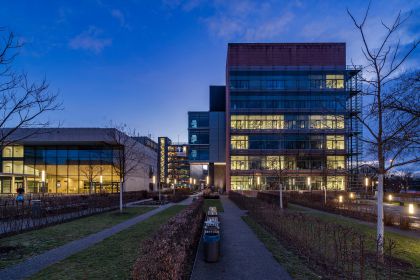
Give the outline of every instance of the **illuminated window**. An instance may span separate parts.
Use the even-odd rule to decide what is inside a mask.
[[[24,154],[24,150],[23,146],[13,146],[13,157],[18,158],[23,158]]]
[[[327,168],[330,169],[344,169],[345,167],[345,157],[343,156],[327,156]]]
[[[342,115],[311,115],[310,118],[310,128],[313,129],[344,129],[344,116]]]
[[[248,136],[244,135],[232,135],[231,138],[231,148],[234,149],[248,149],[249,147],[249,145]]]
[[[327,176],[327,189],[332,190],[345,190],[345,177],[343,176]]]
[[[3,173],[12,173],[13,171],[13,165],[12,161],[3,161]]]
[[[344,87],[344,76],[342,75],[338,75],[332,74],[334,75],[326,75],[326,88],[337,89],[345,88]]]
[[[284,169],[284,156],[267,156],[265,165],[266,169],[271,170],[279,170]]]
[[[345,148],[344,137],[343,135],[327,135],[326,137],[326,141],[327,149],[330,150],[342,150]]]
[[[232,156],[231,159],[231,170],[249,170],[248,156]]]
[[[231,128],[234,129],[282,129],[283,125],[284,115],[231,115]]]
[[[10,146],[5,147],[3,149],[2,156],[5,157],[13,157],[13,148]]]
[[[231,189],[234,190],[248,190],[253,188],[253,177],[251,176],[231,176]]]

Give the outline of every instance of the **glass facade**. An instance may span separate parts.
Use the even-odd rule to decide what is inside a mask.
[[[209,148],[210,140],[209,133],[210,135],[209,118],[209,112],[188,112],[188,118],[189,122],[188,133],[189,141],[188,139],[189,149],[188,159],[192,162],[209,162]]]
[[[278,188],[279,179],[287,189],[320,189],[324,187],[331,189],[345,189],[347,182],[346,172],[347,166],[348,135],[350,128],[347,121],[350,93],[353,85],[348,82],[350,74],[343,68],[325,70],[320,67],[309,70],[273,70],[257,69],[249,66],[237,66],[228,70],[229,97],[230,149],[230,181],[232,190],[249,189],[266,190]]]
[[[117,171],[114,167],[115,157],[119,154],[116,149],[108,146],[44,146],[6,146],[2,152],[2,162],[1,193],[11,193],[20,187],[26,187],[26,191],[32,193],[44,192],[55,193],[69,193],[118,192],[119,176]]]

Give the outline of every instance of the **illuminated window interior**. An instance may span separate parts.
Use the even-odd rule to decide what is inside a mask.
[[[265,165],[266,169],[271,170],[279,170],[284,169],[284,156],[267,156],[266,159]]]
[[[345,177],[343,176],[327,176],[327,189],[332,190],[344,190],[345,188]]]
[[[246,135],[232,135],[231,138],[231,148],[234,149],[248,149],[249,147],[249,143],[248,136]]]
[[[343,156],[327,156],[327,168],[330,169],[344,169],[345,167],[345,157]]]
[[[326,77],[326,87],[328,88],[335,89],[339,89],[344,88],[344,75],[331,74],[327,74]]]
[[[310,118],[310,128],[313,129],[344,129],[344,116],[342,115],[311,115]]]
[[[344,137],[343,135],[327,135],[326,137],[326,141],[327,149],[330,150],[342,150],[345,148]]]
[[[231,170],[249,170],[248,157],[249,156],[232,156],[231,159]]]
[[[234,129],[284,129],[283,125],[284,117],[283,115],[231,115],[231,128]]]

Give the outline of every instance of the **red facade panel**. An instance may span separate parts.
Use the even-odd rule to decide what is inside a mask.
[[[228,47],[227,65],[230,66],[312,66],[346,66],[346,55],[345,51],[346,47],[345,43],[231,43]]]

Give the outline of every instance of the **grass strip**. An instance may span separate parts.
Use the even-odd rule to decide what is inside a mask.
[[[0,269],[21,262],[28,258],[42,253],[70,242],[111,227],[126,220],[145,213],[153,209],[152,207],[133,207],[126,208],[122,214],[116,211],[108,212],[90,216],[51,226],[36,230],[29,231],[24,233],[0,239]]]
[[[182,205],[175,205],[153,216],[148,219],[112,236],[97,244],[79,253],[75,254],[64,260],[47,268],[35,275],[29,279],[58,279],[62,280],[79,279],[130,279],[133,265],[138,255],[139,245],[143,239],[147,238],[169,219],[178,213],[186,207]]]
[[[248,216],[243,216],[242,218],[254,232],[258,238],[266,247],[273,255],[276,260],[285,268],[292,278],[297,280],[304,279],[319,279],[322,278],[309,269],[307,265],[297,255],[292,252],[288,250],[271,234],[258,224],[255,220]]]

